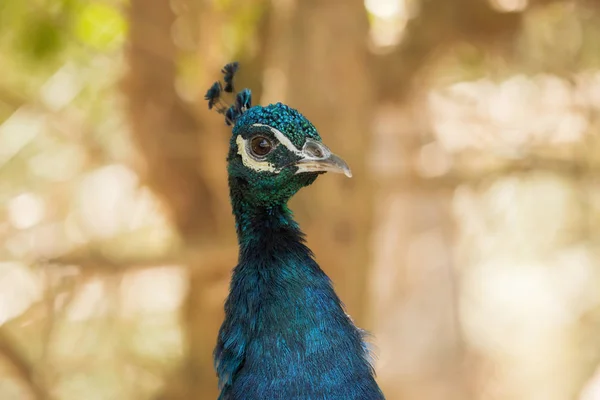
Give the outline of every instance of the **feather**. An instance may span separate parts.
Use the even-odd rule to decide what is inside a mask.
[[[224,78],[225,86],[224,91],[230,93],[234,91],[233,83],[233,79],[235,75],[239,68],[239,62],[233,62],[228,64],[223,67],[222,72],[224,74]]]
[[[251,92],[249,89],[245,89],[243,90],[237,94],[236,99],[236,103],[235,105],[240,115],[242,114],[250,108],[251,108]]]
[[[208,101],[208,106],[209,110],[212,109],[215,104],[215,103],[219,101],[222,90],[222,86],[220,82],[217,81],[210,87],[206,93],[204,98]]]

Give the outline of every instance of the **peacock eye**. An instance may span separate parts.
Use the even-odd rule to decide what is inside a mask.
[[[270,139],[264,136],[255,136],[251,141],[251,150],[254,155],[258,157],[263,157],[270,153],[273,148],[273,145]]]

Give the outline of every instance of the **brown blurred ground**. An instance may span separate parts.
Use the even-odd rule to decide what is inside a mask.
[[[237,59],[243,66],[237,82],[252,89],[255,103],[285,102],[299,109],[316,125],[327,144],[351,163],[354,179],[326,175],[291,202],[319,262],[333,280],[352,317],[372,333],[379,381],[389,400],[600,400],[600,189],[600,4],[594,1],[520,0],[287,0],[283,1],[41,0],[33,3],[8,0],[0,3],[0,235],[0,252],[0,399],[216,399],[217,393],[211,355],[237,250],[227,193],[225,160],[230,132],[220,116],[208,111],[202,95],[226,62]]]

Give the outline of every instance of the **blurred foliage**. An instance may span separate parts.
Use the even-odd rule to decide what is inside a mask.
[[[119,11],[116,7],[111,7],[105,4],[94,4],[92,3],[83,8],[77,19],[75,30],[76,36],[84,43],[92,46],[99,50],[106,50],[115,48],[121,45],[125,36],[126,30],[126,21]]]

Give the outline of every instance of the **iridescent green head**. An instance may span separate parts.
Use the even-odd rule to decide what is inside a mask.
[[[221,103],[222,92],[233,92],[232,78],[237,68],[237,62],[227,65],[223,70],[225,77],[225,88],[218,82],[213,85],[206,95],[210,108],[215,107],[218,111],[226,116],[226,122],[233,127],[228,158],[228,169],[231,190],[244,198],[248,203],[260,206],[269,206],[284,203],[301,188],[311,184],[319,174],[326,172],[340,172],[351,178],[351,171],[347,164],[324,145],[315,127],[298,111],[280,103],[264,106],[251,106],[250,90],[246,89],[237,94],[234,106],[228,107]]]

